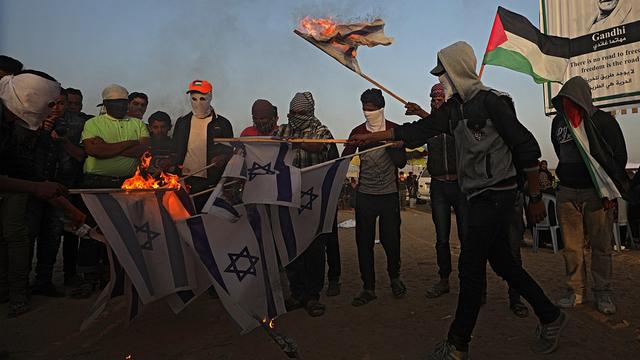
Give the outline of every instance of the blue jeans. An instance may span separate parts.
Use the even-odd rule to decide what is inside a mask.
[[[432,216],[436,231],[436,246],[437,262],[439,270],[438,272],[441,278],[448,278],[452,271],[450,247],[449,240],[451,228],[451,208],[453,207],[456,217],[458,236],[461,243],[464,239],[466,232],[466,216],[468,212],[468,204],[466,198],[461,191],[457,181],[444,181],[432,179],[430,187],[430,196],[431,200]]]

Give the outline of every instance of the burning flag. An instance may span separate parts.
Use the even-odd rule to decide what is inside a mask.
[[[298,29],[293,31],[356,73],[362,74],[356,58],[358,46],[363,45],[370,47],[381,45],[387,46],[393,43],[393,39],[384,35],[384,28],[385,22],[381,19],[377,19],[372,22],[368,23],[338,24],[330,18],[323,18],[315,19],[307,16],[300,21]]]
[[[570,54],[570,39],[542,34],[536,27],[524,17],[498,6],[498,9],[482,63],[482,68],[480,72],[481,77],[485,64],[500,66],[530,75],[536,83],[553,82],[562,82],[569,62]]]
[[[158,179],[154,178],[148,171],[152,158],[151,154],[149,152],[145,152],[140,159],[140,164],[136,170],[134,176],[124,181],[124,182],[120,188],[128,190],[139,189],[156,189],[160,188],[179,189],[180,185],[179,177],[174,174],[169,174],[161,172]]]

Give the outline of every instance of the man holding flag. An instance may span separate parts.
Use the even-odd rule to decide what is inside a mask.
[[[540,321],[532,350],[537,353],[546,354],[553,352],[557,347],[560,334],[568,319],[566,314],[558,309],[548,298],[540,287],[511,255],[508,236],[508,230],[516,196],[517,172],[525,173],[529,182],[529,214],[533,223],[545,218],[545,210],[539,190],[537,161],[540,156],[539,146],[532,134],[518,121],[513,104],[504,94],[483,85],[476,72],[476,58],[471,46],[464,42],[457,42],[437,52],[437,66],[430,72],[440,78],[440,82],[454,94],[445,104],[428,116],[415,122],[384,131],[352,136],[353,140],[359,144],[388,140],[403,140],[408,147],[421,145],[429,138],[442,133],[453,134],[456,140],[456,156],[458,179],[462,190],[469,200],[469,221],[468,235],[463,243],[459,260],[460,290],[455,318],[450,327],[447,339],[439,344],[428,359],[437,360],[468,359],[471,336],[480,310],[487,260],[498,275],[502,277],[531,304]]]
[[[304,306],[310,316],[320,316],[324,314],[325,306],[319,302],[319,294],[324,285],[325,249],[324,238],[320,237],[315,239],[303,253],[287,266],[287,276],[289,280],[291,295],[286,301],[288,311]],[[275,133],[275,136],[295,138],[320,139],[334,139],[328,128],[317,119],[314,114],[315,100],[310,92],[298,92],[291,101],[287,124],[282,124]],[[294,154],[293,165],[299,168],[303,168],[321,163],[329,160],[330,144],[322,143],[302,143],[293,149]]]
[[[608,113],[593,107],[590,85],[581,77],[576,76],[566,82],[552,102],[559,113],[553,120],[551,134],[554,148],[559,160],[557,174],[560,180],[560,186],[557,191],[558,219],[565,246],[563,256],[565,261],[567,293],[557,304],[563,308],[572,308],[583,303],[585,294],[586,268],[583,251],[587,243],[591,245],[591,271],[594,283],[593,289],[598,310],[604,314],[610,315],[616,313],[616,307],[612,297],[611,285],[612,267],[612,201],[620,195],[628,186],[628,179],[625,172],[627,153],[623,134],[615,118]]]

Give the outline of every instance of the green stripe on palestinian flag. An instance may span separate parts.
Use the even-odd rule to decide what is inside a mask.
[[[606,172],[605,170],[590,153],[590,146],[583,119],[579,111],[578,111],[565,101],[563,105],[565,112],[560,112],[565,120],[586,165],[593,183],[601,198],[607,198],[611,200],[622,197],[610,176]],[[589,118],[587,121],[591,121]]]
[[[569,62],[570,52],[569,39],[551,36],[543,34],[524,17],[499,6],[482,63],[505,67],[531,76],[536,83],[553,82],[562,82]]]

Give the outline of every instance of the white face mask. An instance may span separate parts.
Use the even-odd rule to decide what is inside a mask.
[[[439,79],[440,83],[442,84],[445,90],[445,101],[449,99],[451,96],[457,92],[453,83],[448,75],[448,74],[445,73],[441,75],[440,74]]]
[[[197,118],[205,118],[211,115],[212,111],[211,106],[212,97],[212,93],[203,94],[199,93],[190,93],[190,98],[193,115]]]
[[[363,111],[366,122],[366,127],[368,131],[375,132],[387,130],[385,128],[385,123],[384,108],[374,111]]]

